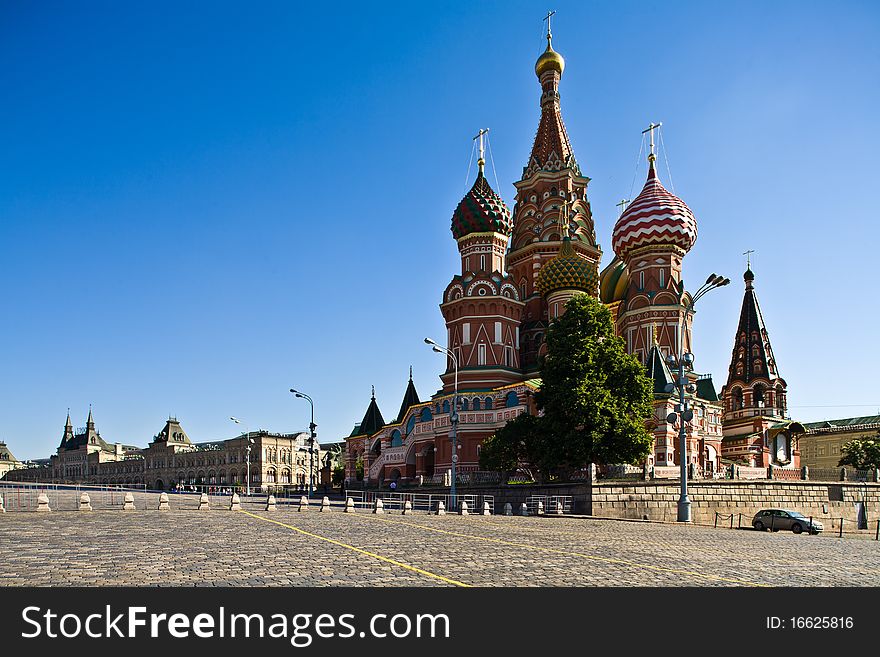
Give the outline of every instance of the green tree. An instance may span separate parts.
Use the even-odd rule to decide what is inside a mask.
[[[880,468],[880,432],[876,435],[878,436],[852,440],[843,445],[841,449],[843,456],[839,462],[839,466],[852,466],[858,469],[871,469]]]
[[[641,362],[626,353],[623,340],[615,335],[610,311],[595,298],[586,294],[573,297],[567,304],[565,313],[551,323],[546,334],[548,355],[541,364],[542,385],[536,396],[536,405],[543,415],[535,417],[521,415],[497,432],[482,448],[481,464],[495,464],[507,469],[514,460],[531,462],[543,476],[566,475],[591,463],[636,463],[648,455],[653,438],[644,421],[652,415],[652,384]]]
[[[496,471],[511,474],[518,470],[526,470],[534,480],[533,466],[540,457],[540,423],[538,417],[527,414],[522,414],[502,427],[482,444],[480,455],[480,469],[488,471]]]

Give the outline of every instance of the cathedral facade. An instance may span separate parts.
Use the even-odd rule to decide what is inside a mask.
[[[683,260],[697,239],[697,220],[685,203],[663,187],[656,170],[652,132],[647,177],[643,190],[621,214],[612,232],[613,261],[599,274],[602,249],[598,243],[588,195],[589,179],[579,166],[563,120],[559,88],[565,65],[547,33],[547,47],[536,62],[535,71],[540,87],[540,115],[536,136],[518,182],[512,212],[486,179],[481,145],[476,181],[452,213],[451,228],[462,264],[442,293],[440,308],[446,323],[448,356],[440,392],[422,403],[410,379],[396,420],[386,424],[374,394],[363,419],[346,439],[346,480],[382,484],[391,481],[440,481],[456,457],[458,472],[478,471],[480,444],[518,413],[535,412],[533,394],[540,387],[539,364],[546,351],[544,336],[549,324],[564,311],[566,302],[576,293],[596,296],[611,309],[618,335],[625,340],[628,352],[641,360],[654,382],[654,416],[647,422],[655,438],[647,466],[672,466],[679,463],[678,425],[666,422],[677,403],[669,385],[674,379],[665,358],[691,350],[692,307],[682,279]],[[748,434],[766,431],[784,420],[784,380],[750,369],[759,379],[729,380],[720,398],[710,375],[688,372],[695,418],[686,425],[688,462],[708,477],[721,470],[727,436],[739,435],[740,425],[749,425]],[[768,445],[763,462],[796,467],[796,451],[790,442],[787,450]],[[451,454],[450,420],[456,384],[459,396],[458,455]],[[752,402],[762,384],[766,400],[759,413],[746,413],[727,398]],[[769,342],[758,348],[769,354]]]

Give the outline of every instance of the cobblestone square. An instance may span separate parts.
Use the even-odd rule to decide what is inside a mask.
[[[519,586],[877,586],[880,582],[880,542],[828,535],[812,536],[666,524],[575,518],[433,515],[372,514],[368,511],[319,513],[315,507],[303,513],[284,506],[274,513],[257,510],[168,511],[21,512],[0,514],[0,564],[0,585],[18,586]]]

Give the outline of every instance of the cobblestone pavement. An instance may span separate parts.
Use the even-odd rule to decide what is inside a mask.
[[[314,508],[302,514],[287,508],[276,511],[170,511],[21,512],[0,514],[0,585],[75,586],[119,585],[152,586],[443,586],[463,584],[477,586],[880,586],[880,542],[812,536],[594,519],[482,516],[374,515],[365,510],[346,515],[337,508],[331,513],[320,513]]]

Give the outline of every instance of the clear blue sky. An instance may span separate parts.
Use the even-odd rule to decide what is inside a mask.
[[[463,193],[472,135],[489,126],[500,191],[510,203],[537,126],[539,87],[534,75],[546,2],[340,3],[323,10],[316,3],[8,2],[0,4],[0,267],[4,311],[0,331],[0,435],[19,458],[47,457],[57,447],[68,406],[76,426],[84,425],[90,402],[104,439],[144,446],[173,413],[197,442],[234,436],[231,414],[273,431],[299,430],[308,424],[308,405],[286,391],[297,386],[314,396],[320,441],[338,440],[363,416],[373,383],[386,420],[397,413],[411,363],[423,399],[437,390],[443,362],[421,339],[446,335],[437,303],[460,262],[449,228],[451,214]],[[568,62],[561,86],[563,114],[581,168],[593,179],[588,189],[606,264],[617,201],[639,191],[645,170],[633,175],[643,127],[661,120],[676,191],[696,213],[700,236],[685,262],[685,282],[695,289],[710,272],[724,273],[734,282],[702,300],[695,323],[697,367],[724,383],[742,296],[743,251],[755,248],[756,287],[795,418],[807,421],[880,412],[878,317],[873,263],[877,260],[876,162],[880,151],[880,5],[874,2],[554,2],[554,44]]]

